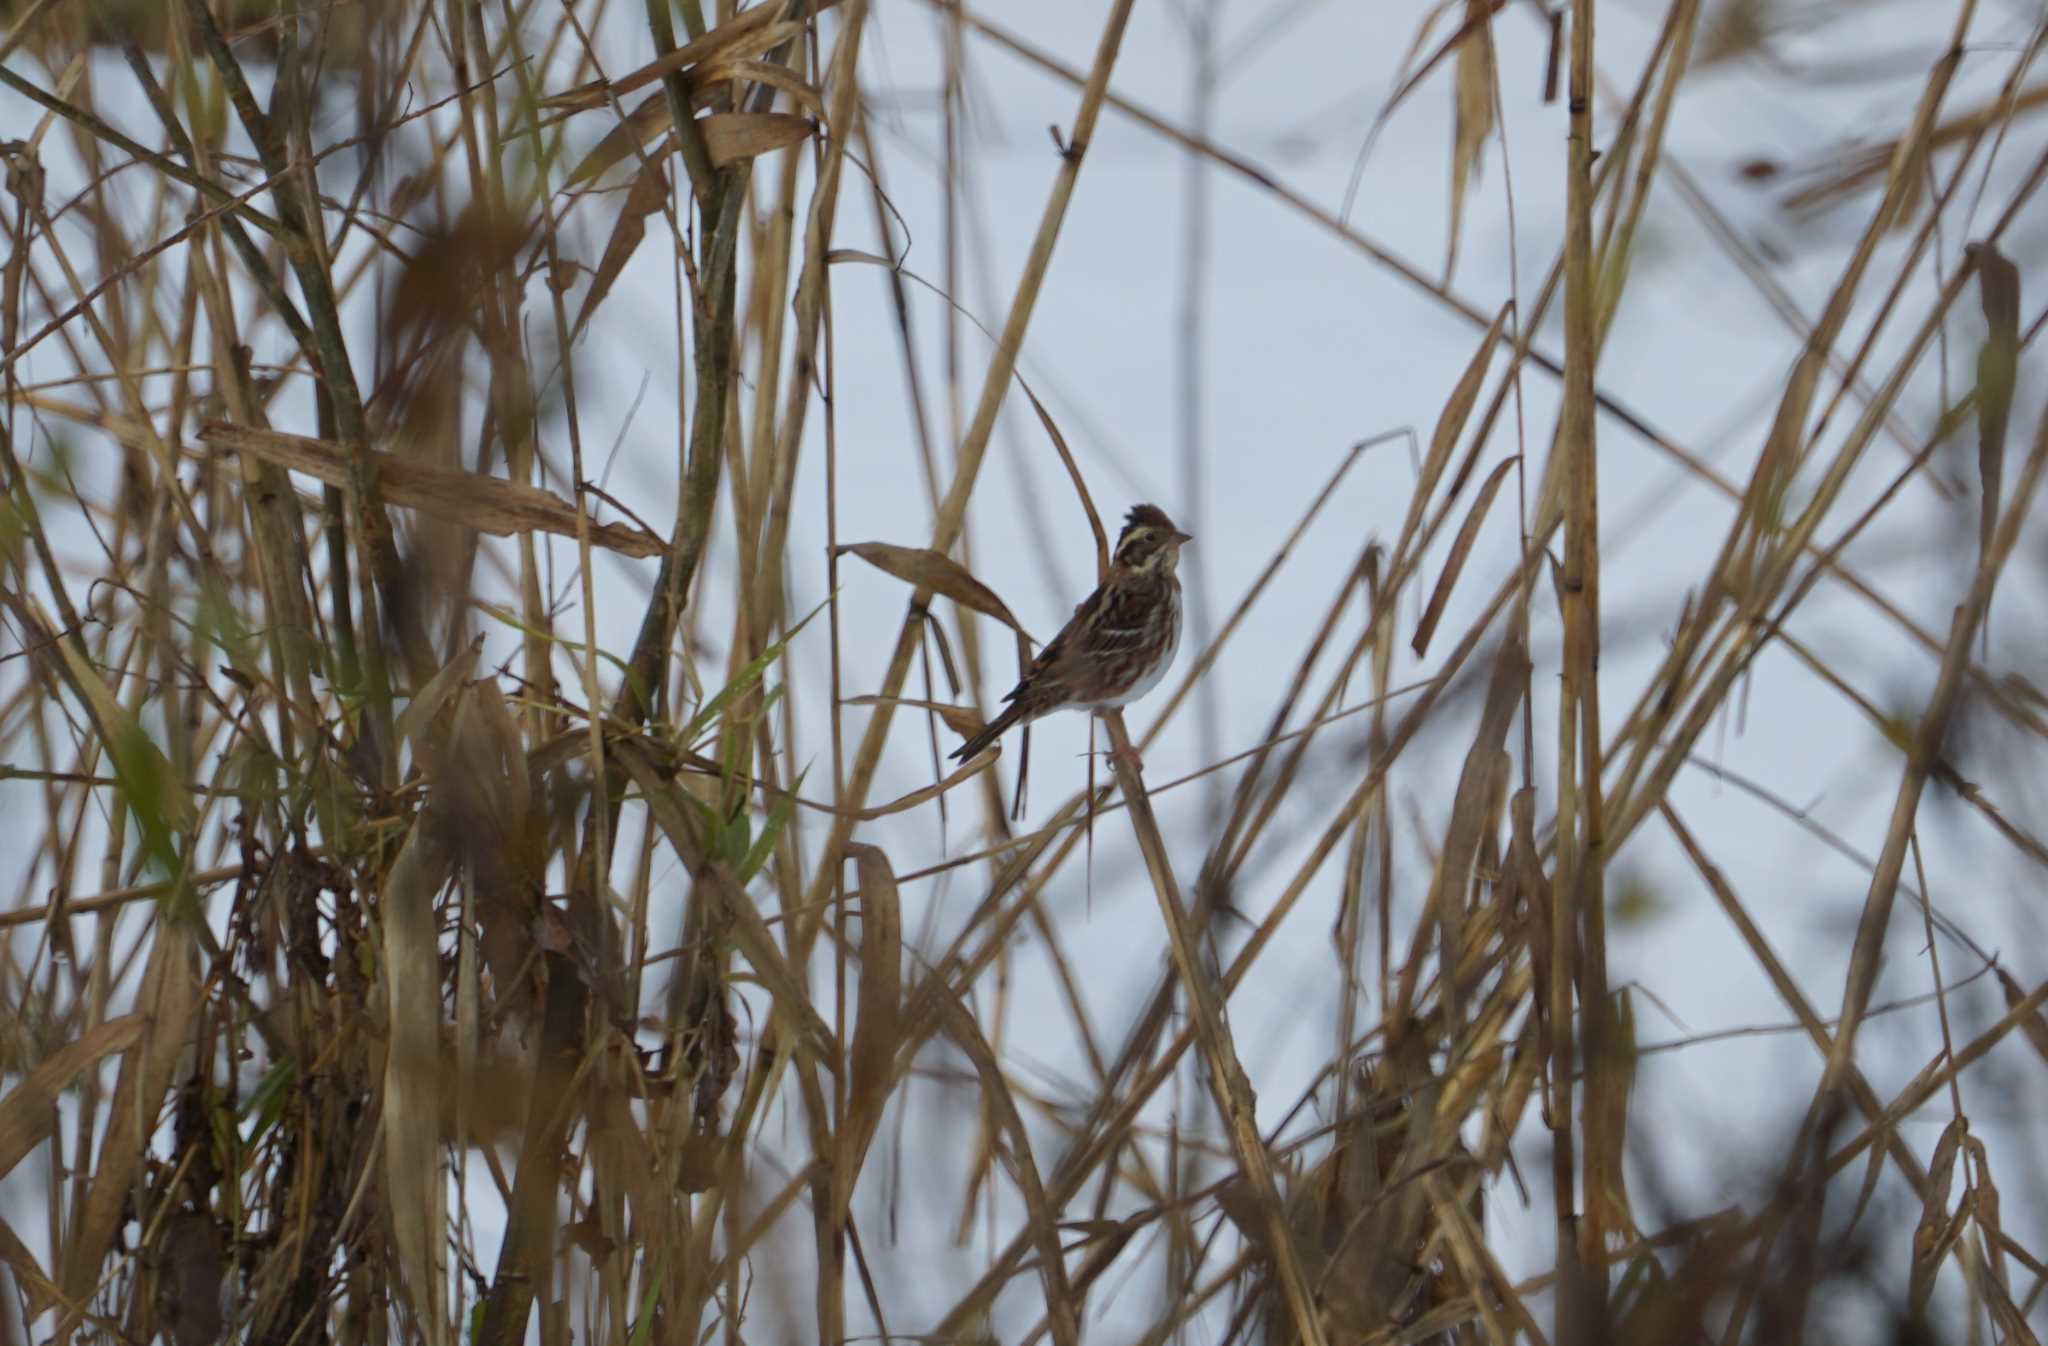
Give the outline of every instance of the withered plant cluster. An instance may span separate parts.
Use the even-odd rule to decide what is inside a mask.
[[[1654,192],[1714,207],[1663,155],[1689,77],[1765,42],[1780,6],[1667,0],[1646,59],[1626,72],[1597,45],[1598,0],[1449,0],[1376,21],[1412,49],[1388,108],[1453,91],[1449,260],[1499,123],[1503,26],[1548,23],[1552,130],[1565,133],[1563,242],[1532,291],[1473,303],[1233,150],[1116,92],[1134,0],[1103,0],[1092,61],[1070,66],[1013,29],[1025,12],[891,0],[889,12],[1064,81],[1071,103],[1036,231],[944,442],[924,443],[898,537],[839,536],[834,349],[899,345],[918,425],[933,394],[894,259],[843,243],[852,211],[893,237],[889,146],[869,128],[866,0],[11,0],[0,7],[4,265],[0,272],[0,847],[14,892],[0,911],[0,1342],[1055,1341],[1687,1343],[1823,1339],[2032,1341],[2045,1276],[2033,1203],[2010,1226],[1961,1082],[2003,1042],[2048,1049],[2047,988],[1999,966],[2008,1013],[1950,1027],[1951,950],[1917,849],[1923,800],[1940,791],[2029,866],[2048,862],[2026,814],[1951,751],[1959,715],[2037,747],[2048,704],[1985,655],[1991,601],[2024,549],[2048,434],[2007,433],[2031,340],[2013,234],[2048,171],[2031,138],[2033,40],[1971,55],[2011,71],[1998,98],[1970,107],[1950,95],[1982,6],[1960,0],[1883,143],[1802,189],[1856,224],[1824,304],[1802,314],[1768,433],[1718,469],[1641,417],[1598,376]],[[1151,740],[1182,711],[1258,603],[1323,604],[1261,710],[1266,736],[1201,772],[1219,807],[1164,829],[1121,714],[1106,715],[1112,769],[1037,772],[1057,804],[1026,831],[1011,819],[1016,750],[939,770],[1014,664],[978,636],[1015,620],[962,545],[1001,408],[1027,402],[1071,507],[1105,534],[1085,472],[1015,368],[1100,126],[1129,118],[1472,324],[1471,362],[1444,382],[1399,521],[1313,592],[1282,566],[1367,446],[1304,489],[1287,539],[1142,711]],[[1835,1000],[1809,999],[1720,865],[1737,839],[1683,816],[1673,783],[1743,701],[1765,651],[1806,663],[1889,742],[1890,811]],[[1639,1127],[1637,1001],[1609,975],[1610,870],[1630,844],[1662,846],[1730,919],[1818,1063],[1743,1143],[1759,1165],[1735,1205],[1689,1208]],[[1602,477],[1611,438],[1714,491],[1725,508],[1646,684],[1604,676]],[[614,445],[584,438],[593,319],[649,252],[673,273],[675,425],[637,430],[627,452],[669,452],[675,500],[621,499],[601,484]],[[1855,573],[1844,553],[1956,441],[1974,444],[1975,518],[1946,629],[1921,625]],[[1133,1000],[1105,1033],[1041,897],[1113,837],[1134,845],[1152,907]],[[1328,1057],[1306,1092],[1276,1108],[1263,1047],[1234,1031],[1232,1001],[1291,921],[1330,929]],[[1926,697],[1894,715],[1794,638],[1787,621],[1819,586],[1860,595],[1870,627],[1940,669]],[[1894,909],[1913,912],[1941,1005],[1941,1043],[1902,1090],[1860,1066]],[[1080,1046],[1057,1086],[1013,1055],[1009,952],[1029,939],[1054,968],[1030,1002]],[[833,323],[833,284],[853,267],[892,286],[899,322],[864,331]],[[1939,417],[1914,429],[1903,393],[1968,340]],[[854,581],[907,594],[895,632],[840,620]],[[944,828],[972,843],[914,874],[889,839]],[[913,886],[944,873],[955,904],[943,938],[921,938]],[[1395,786],[1423,742],[1457,744],[1435,787]],[[942,1112],[971,1157],[915,1178]],[[977,1250],[950,1263],[897,1255],[907,1229]],[[1501,1245],[1500,1204],[1526,1210],[1542,1251]],[[830,643],[829,682],[788,657],[798,637]],[[906,754],[929,754],[922,789],[884,789]],[[831,538],[830,556],[792,551],[799,517]],[[830,596],[816,612],[790,600],[799,567]]]

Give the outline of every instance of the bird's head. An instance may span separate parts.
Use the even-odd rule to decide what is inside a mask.
[[[1192,540],[1192,535],[1178,530],[1163,510],[1151,504],[1141,504],[1130,510],[1116,545],[1115,562],[1118,567],[1142,575],[1172,575],[1177,565],[1180,548]]]

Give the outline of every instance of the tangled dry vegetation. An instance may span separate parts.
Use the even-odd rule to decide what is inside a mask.
[[[1733,503],[1647,689],[1603,684],[1598,439],[1626,415],[1596,377],[1678,92],[1694,65],[1757,42],[1770,6],[1670,0],[1652,56],[1629,83],[1597,89],[1592,0],[1554,5],[1555,116],[1571,128],[1565,240],[1539,291],[1477,309],[1240,157],[1111,93],[1132,3],[1110,0],[1092,66],[1071,69],[990,19],[936,3],[927,17],[1070,83],[1057,175],[958,443],[926,456],[929,537],[835,549],[829,589],[879,566],[911,593],[879,686],[803,681],[782,655],[796,630],[885,650],[889,638],[789,604],[792,514],[833,520],[832,341],[904,342],[911,399],[924,397],[905,336],[833,329],[831,276],[841,214],[882,206],[886,157],[863,123],[865,0],[675,0],[11,2],[0,52],[9,105],[4,233],[4,795],[20,887],[4,911],[0,1257],[13,1297],[0,1341],[567,1342],[1083,1340],[1135,1264],[1166,1288],[1117,1302],[1130,1336],[1315,1343],[1792,1341],[1835,1332],[1817,1303],[1845,1283],[1869,1289],[1877,1339],[1927,1340],[1941,1322],[2021,1343],[2048,1268],[2002,1220],[1991,1147],[1967,1125],[1957,1079],[2008,1037],[2048,1049],[2047,993],[2002,971],[2010,1013],[1945,1043],[1907,1090],[1881,1095],[1858,1067],[1884,937],[1929,789],[1949,791],[2033,859],[2041,842],[1944,748],[1963,705],[2029,741],[2044,730],[2040,695],[1973,655],[2048,461],[2048,436],[2005,436],[2029,325],[2004,237],[2048,170],[2043,159],[1967,239],[1941,227],[1994,148],[2041,103],[2017,52],[2004,98],[1972,109],[1949,98],[1973,2],[1882,149],[1808,188],[1857,215],[1859,238],[1784,381],[1773,428],[1725,481],[1673,442],[1658,447]],[[1132,116],[1472,319],[1475,354],[1426,440],[1405,515],[1330,598],[1255,750],[1214,764],[1229,793],[1205,827],[1165,836],[1128,755],[1027,833],[1011,831],[1007,772],[980,761],[893,800],[876,790],[891,732],[948,747],[1011,665],[976,634],[1004,606],[952,558],[1096,126]],[[1884,508],[1843,494],[1930,348],[1975,303],[1989,331],[1968,381],[1894,471],[1901,484],[1957,435],[1980,443],[1981,527],[1948,631],[1875,606],[1871,618],[1940,662],[1931,697],[1890,728],[1898,791],[1837,1005],[1809,1004],[1670,795],[1672,781],[1815,585],[1863,586],[1841,554]],[[1703,1214],[1643,1191],[1632,1006],[1608,975],[1609,862],[1640,831],[1676,840],[1826,1063],[1754,1201]],[[1017,1071],[988,988],[1023,935],[1064,958],[1040,895],[1111,829],[1136,838],[1168,970],[1106,1045],[1064,973],[1039,1002],[1086,1046],[1082,1075],[1059,1097]],[[611,498],[579,426],[576,345],[636,251],[670,248],[678,278],[676,506]],[[1260,1053],[1233,1033],[1228,1002],[1288,920],[1332,924],[1330,1057],[1291,1112],[1254,1111]],[[1502,2],[1435,7],[1399,98],[1454,87],[1458,194],[1490,143]],[[905,932],[910,881],[869,824],[937,816],[982,824],[988,841],[946,862],[973,905],[938,943]],[[1389,777],[1426,730],[1469,745],[1421,868]],[[878,1178],[878,1154],[940,1107],[966,1120],[975,1156],[959,1189]],[[1925,311],[1881,310],[1906,334],[1882,363],[1848,318],[1933,254],[1946,270]],[[1544,1276],[1510,1275],[1482,1197],[1539,1208],[1556,1260]],[[984,1239],[976,1276],[937,1279],[888,1256],[903,1224]],[[1146,712],[1167,724],[1280,570],[1281,553]],[[1474,539],[1520,514],[1520,565],[1480,574]],[[1251,858],[1283,806],[1313,820],[1285,865]],[[1515,431],[1523,380],[1560,381],[1560,419]],[[1304,798],[1304,761],[1344,743],[1344,789]],[[1184,1080],[1203,1127],[1167,1127],[1160,1106]],[[1953,1114],[1931,1148],[1898,1124],[1930,1106]],[[608,648],[597,618],[630,602],[638,636]],[[597,31],[628,34],[637,69],[600,64]],[[1532,624],[1563,630],[1555,668],[1532,664]],[[1910,239],[1894,276],[1871,270],[1880,240]],[[822,498],[798,491],[803,456],[826,458]],[[798,735],[830,748],[794,779]],[[632,590],[598,552],[636,559]]]

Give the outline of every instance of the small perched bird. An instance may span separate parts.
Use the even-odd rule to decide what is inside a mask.
[[[1160,683],[1176,655],[1182,628],[1181,588],[1175,574],[1180,548],[1191,540],[1157,506],[1142,504],[1130,509],[1105,580],[1074,612],[1073,617],[1038,654],[1016,687],[1006,695],[1007,708],[951,755],[956,759],[971,758],[1013,727],[1061,709],[1103,710],[1131,704]]]

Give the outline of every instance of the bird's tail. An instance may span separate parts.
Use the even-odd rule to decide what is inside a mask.
[[[965,761],[972,758],[996,741],[999,737],[1024,719],[1026,710],[1021,703],[1012,703],[978,733],[971,737],[950,755],[952,759]]]

